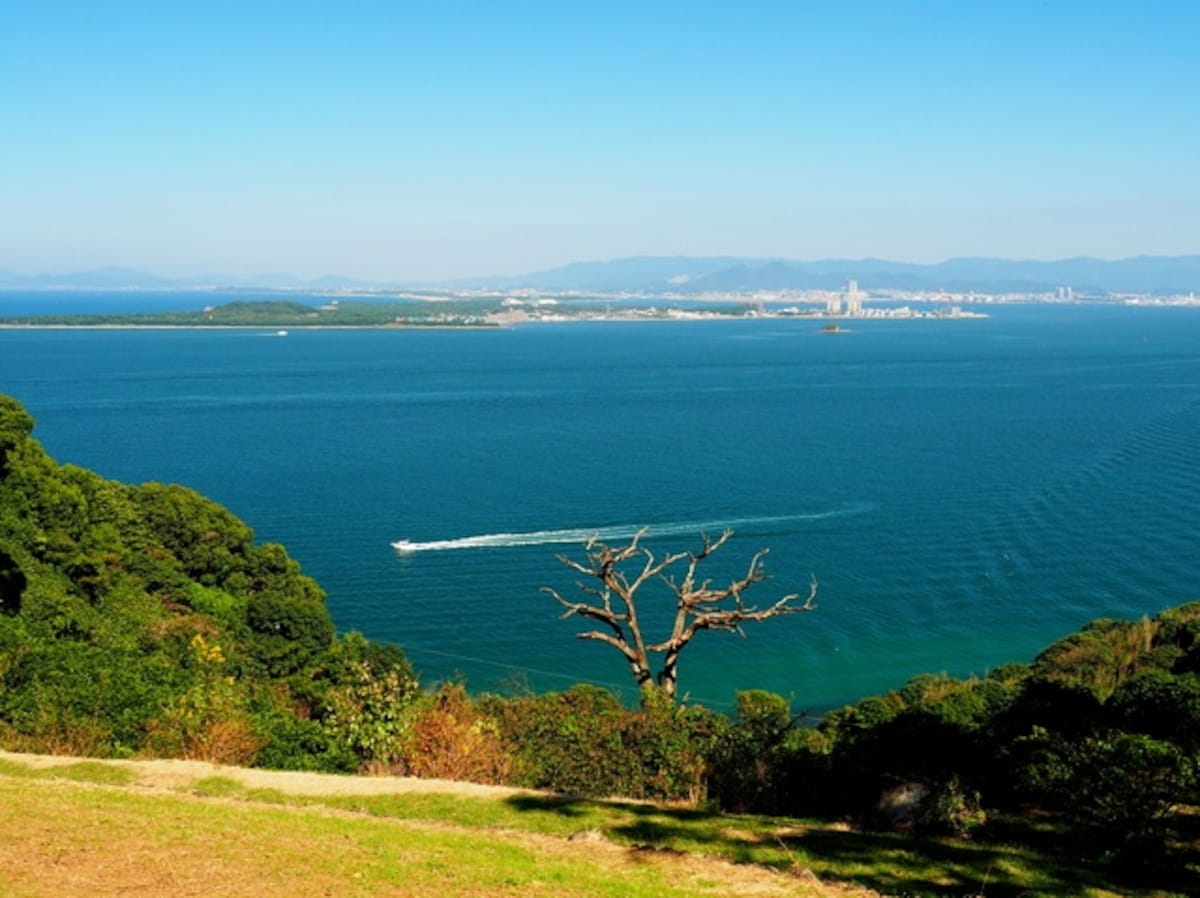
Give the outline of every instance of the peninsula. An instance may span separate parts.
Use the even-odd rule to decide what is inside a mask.
[[[768,301],[750,296],[708,301],[666,296],[595,295],[567,296],[525,291],[480,295],[454,293],[354,294],[344,295],[307,294],[267,299],[236,299],[219,305],[207,304],[198,309],[112,313],[61,313],[0,316],[0,327],[140,327],[393,328],[496,328],[536,322],[607,321],[683,321],[753,319],[810,318],[818,321],[873,318],[978,318],[986,315],[941,302],[923,310],[892,302],[867,307],[868,296],[851,283],[847,291],[825,294],[807,303]]]

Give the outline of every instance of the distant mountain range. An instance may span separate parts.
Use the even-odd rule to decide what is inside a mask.
[[[1200,256],[1141,256],[1114,261],[1082,257],[1052,261],[1009,260],[992,258],[957,258],[934,264],[906,263],[875,259],[805,261],[735,257],[635,257],[604,261],[576,262],[549,270],[514,276],[477,277],[434,283],[377,282],[333,275],[307,281],[286,273],[258,275],[250,278],[214,275],[169,279],[133,269],[110,267],[66,274],[25,276],[0,270],[0,289],[169,290],[208,288],[283,289],[317,291],[360,288],[539,289],[589,292],[632,291],[694,293],[837,289],[854,279],[866,291],[887,289],[995,293],[1035,293],[1071,287],[1076,294],[1140,293],[1177,294],[1200,290]]]
[[[181,278],[166,278],[135,269],[120,267],[101,268],[55,275],[45,274],[26,276],[0,269],[0,290],[28,289],[135,290],[175,290],[213,288],[324,290],[366,288],[378,285],[365,280],[332,275],[310,280],[305,280],[287,273],[272,273],[243,277],[222,274],[204,275]]]
[[[1077,258],[1054,261],[1025,261],[988,258],[960,258],[934,264],[905,263],[874,259],[806,261],[725,257],[636,257],[603,262],[580,262],[537,273],[508,278],[482,278],[459,281],[457,286],[525,287],[568,290],[671,290],[687,293],[764,291],[811,289],[837,289],[854,279],[866,291],[881,289],[971,291],[989,293],[1053,291],[1069,285],[1077,294],[1139,293],[1184,293],[1200,289],[1200,255],[1182,256],[1144,256],[1112,261],[1089,258]]]

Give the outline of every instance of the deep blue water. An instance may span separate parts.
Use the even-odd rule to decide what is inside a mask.
[[[848,335],[823,335],[811,321],[764,321],[558,324],[499,331],[294,331],[282,340],[252,331],[126,331],[0,330],[0,390],[21,399],[38,420],[36,435],[53,455],[125,481],[180,481],[229,506],[265,540],[280,541],[325,588],[337,625],[401,643],[428,681],[463,673],[473,688],[560,688],[582,679],[624,687],[629,673],[613,649],[572,638],[577,628],[538,587],[571,591],[574,579],[554,557],[578,549],[552,531],[651,526],[656,550],[692,548],[699,530],[733,526],[737,536],[711,561],[716,579],[741,574],[753,551],[768,546],[771,580],[752,591],[762,602],[820,580],[819,610],[746,628],[746,636],[704,633],[682,655],[681,688],[712,706],[729,707],[735,688],[766,688],[794,696],[798,708],[819,708],[887,689],[920,672],[979,673],[1009,661],[1026,661],[1048,642],[1099,616],[1137,616],[1200,597],[1200,452],[1200,310],[1006,306],[977,321],[860,321]],[[451,546],[399,556],[388,544],[399,537]]]

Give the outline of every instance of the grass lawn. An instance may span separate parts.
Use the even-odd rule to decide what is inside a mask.
[[[655,896],[784,895],[801,897],[862,895],[1096,898],[1184,894],[1114,889],[1098,870],[1015,847],[865,833],[827,824],[751,816],[736,816],[626,802],[582,801],[528,793],[482,797],[447,793],[386,791],[368,795],[303,795],[255,785],[235,768],[173,780],[154,789],[135,763],[77,762],[42,769],[0,758],[0,895],[18,898],[141,894],[183,896],[440,896]]]

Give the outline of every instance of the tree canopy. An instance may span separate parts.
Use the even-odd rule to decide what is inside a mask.
[[[399,649],[375,646],[359,636],[337,637],[322,590],[279,545],[255,543],[251,529],[226,509],[183,486],[155,483],[133,486],[110,481],[77,466],[57,464],[32,437],[34,419],[14,398],[0,395],[0,742],[13,747],[103,755],[160,754],[282,766],[354,769],[367,759],[343,733],[346,706],[366,680],[393,679],[397,695],[415,695],[415,676]]]

